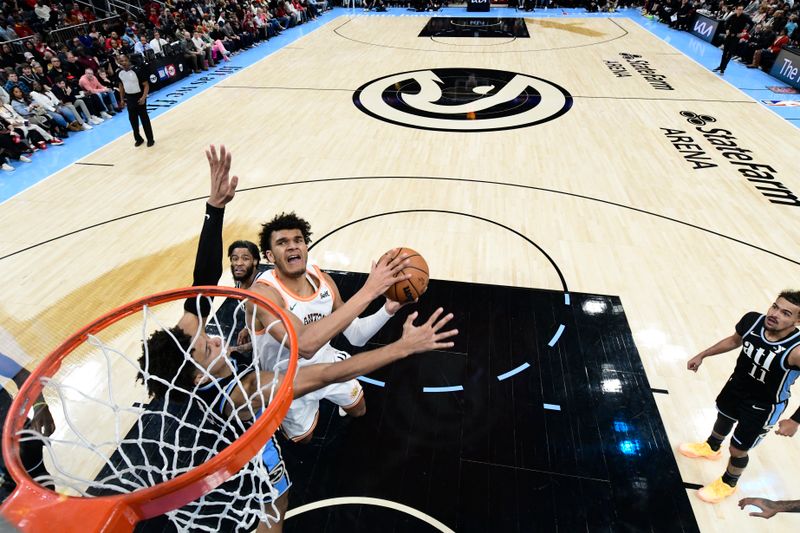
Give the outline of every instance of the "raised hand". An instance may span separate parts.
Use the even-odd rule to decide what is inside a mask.
[[[441,329],[453,318],[453,314],[450,313],[440,318],[444,311],[439,307],[429,318],[425,323],[419,326],[414,326],[413,322],[419,316],[417,311],[408,316],[403,326],[403,333],[400,341],[408,350],[410,354],[449,348],[453,347],[454,343],[446,340],[454,336],[458,333],[457,328],[442,332]]]
[[[219,157],[213,144],[206,150],[206,154],[209,164],[211,183],[211,188],[208,202],[212,207],[222,208],[233,199],[238,183],[238,176],[229,177],[232,157],[224,145],[220,146]]]
[[[744,498],[738,502],[740,509],[744,509],[745,506],[750,505],[757,507],[760,512],[753,512],[749,513],[750,516],[761,517],[766,519],[770,518],[779,512],[778,503],[771,500],[763,498],[755,498],[752,497],[748,498]]]
[[[408,262],[406,254],[398,254],[398,247],[384,254],[377,262],[373,262],[369,276],[362,290],[367,291],[371,299],[376,298],[386,292],[394,283],[410,279],[412,275],[406,274],[399,274],[403,267],[407,266]],[[390,260],[391,256],[395,258]]]

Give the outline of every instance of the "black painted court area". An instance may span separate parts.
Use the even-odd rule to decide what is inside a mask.
[[[529,33],[524,19],[520,18],[446,17],[435,17],[430,19],[417,37],[459,37],[482,38],[506,38],[510,37],[521,38],[529,38]]]
[[[440,305],[456,314],[455,325],[461,332],[452,351],[413,356],[368,377],[385,383],[384,387],[364,383],[368,414],[360,419],[343,418],[325,401],[313,442],[305,447],[283,442],[284,455],[293,483],[289,509],[328,498],[354,496],[379,498],[407,505],[438,520],[456,532],[607,531],[699,531],[681,480],[619,298],[573,293],[567,306],[562,292],[440,281],[433,281],[418,307],[423,317]],[[374,506],[345,505],[306,512],[285,522],[285,532],[428,532],[437,530],[404,512]],[[346,298],[364,283],[364,274],[331,273]],[[399,336],[404,317],[395,317],[365,349],[390,342]],[[463,385],[460,392],[424,393],[422,387],[438,387]],[[531,367],[501,381],[497,377],[526,363]],[[558,341],[549,346],[562,323],[565,327]],[[347,349],[347,342],[339,339],[334,344]]]

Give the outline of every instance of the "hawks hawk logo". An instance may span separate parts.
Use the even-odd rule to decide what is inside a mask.
[[[374,80],[357,89],[353,97],[354,104],[365,113],[381,120],[402,126],[439,131],[470,132],[497,131],[531,126],[552,120],[566,113],[572,106],[572,96],[563,88],[549,81],[525,74],[486,69],[454,68],[441,68],[406,72],[391,75]]]

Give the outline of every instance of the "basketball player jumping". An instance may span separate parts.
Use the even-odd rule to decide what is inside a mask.
[[[791,386],[800,374],[800,332],[797,328],[800,323],[800,291],[783,291],[764,315],[753,311],[744,315],[736,326],[734,333],[689,360],[687,366],[690,371],[697,372],[706,357],[714,356],[741,347],[734,370],[716,400],[718,415],[711,434],[705,442],[685,443],[679,446],[680,453],[691,458],[719,459],[721,443],[736,425],[730,446],[730,459],[724,475],[698,491],[698,496],[708,503],[718,503],[734,493],[737,482],[749,460],[748,453],[778,423],[777,434],[790,437],[796,433],[800,422],[800,408],[789,418],[779,420],[787,406]]]
[[[150,356],[148,363],[143,355],[139,363],[152,398],[165,398],[168,388],[166,383],[173,383],[177,390],[194,391],[214,410],[227,417],[235,411],[239,419],[245,420],[250,410],[241,408],[249,402],[257,413],[262,407],[258,386],[271,387],[273,373],[267,370],[256,373],[251,365],[237,371],[236,352],[227,354],[221,338],[208,336],[203,327],[204,318],[210,314],[210,304],[204,297],[198,302],[194,297],[186,300],[183,315],[174,329],[155,331],[146,342]],[[421,326],[412,325],[418,313],[412,313],[404,324],[401,339],[389,345],[329,364],[310,364],[298,369],[294,383],[294,397],[298,398],[336,383],[346,382],[415,353],[452,347],[453,343],[446,340],[457,334],[457,330],[440,331],[452,318],[452,314],[443,315],[441,307]],[[238,181],[238,177],[229,178],[231,156],[222,145],[219,156],[212,145],[206,153],[209,162],[211,178],[211,192],[206,208],[205,220],[199,240],[194,272],[193,286],[216,285],[222,273],[222,224],[225,205],[233,199]],[[275,503],[282,518],[287,505],[288,478],[284,474],[279,452],[271,439],[263,453],[266,468],[279,495]],[[380,294],[404,276],[395,276],[400,260],[375,267],[367,285],[371,292]],[[259,522],[258,530],[273,533],[282,529],[281,521],[271,527]],[[190,353],[195,365],[184,365],[184,353]],[[247,530],[248,524],[238,524],[235,528]],[[255,502],[254,505],[267,505],[272,502]],[[276,471],[283,476],[276,480]],[[161,379],[147,379],[150,375]]]
[[[349,354],[334,349],[330,344],[331,339],[342,332],[353,346],[362,346],[379,331],[402,305],[389,299],[377,313],[363,318],[358,317],[373,300],[381,296],[393,283],[411,278],[397,273],[407,264],[406,255],[394,250],[373,264],[371,272],[363,287],[348,301],[344,302],[333,279],[317,266],[308,264],[308,246],[311,234],[309,223],[293,213],[279,215],[263,225],[260,235],[260,248],[266,259],[274,264],[275,268],[261,273],[251,288],[287,311],[297,331],[300,355],[300,366],[332,362],[348,358]],[[319,414],[319,401],[326,398],[351,416],[362,416],[367,412],[362,388],[356,379],[346,383],[336,384],[294,401],[282,425],[283,432],[295,442],[307,442],[311,439]],[[280,345],[284,332],[280,325],[265,333],[264,327],[275,320],[267,310],[260,308],[256,312],[254,341],[260,354],[262,368],[272,369],[278,358],[286,359]],[[249,315],[247,321],[248,327],[253,323]]]

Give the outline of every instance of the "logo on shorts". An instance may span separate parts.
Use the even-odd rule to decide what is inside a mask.
[[[351,398],[353,398],[353,399],[357,397],[359,393],[359,388],[354,386],[351,392]]]
[[[156,83],[158,80],[158,76],[157,78],[156,74],[151,74],[149,77],[151,83]]]
[[[442,68],[404,72],[383,77],[365,84],[355,91],[352,101],[360,110],[377,119],[397,125],[436,131],[475,132],[498,131],[531,126],[555,119],[566,113],[572,106],[573,98],[565,89],[547,80],[525,74],[489,69],[455,68]]]

